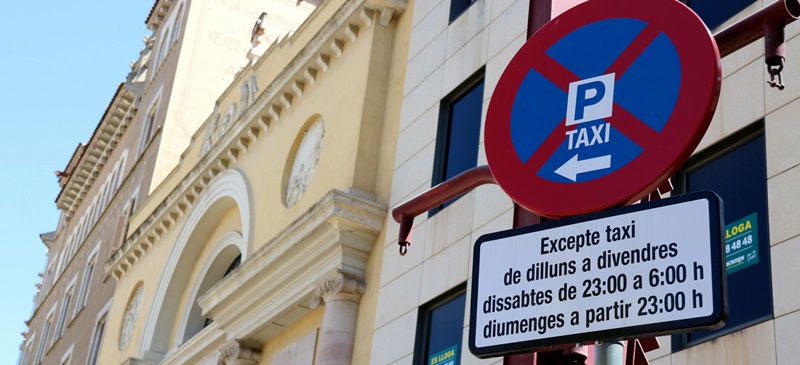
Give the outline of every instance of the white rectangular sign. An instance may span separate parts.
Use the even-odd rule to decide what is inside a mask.
[[[726,317],[725,278],[722,274],[722,227],[719,198],[712,193],[700,193],[482,236],[475,245],[471,304],[470,349],[476,356],[485,357],[562,344],[675,332],[690,329],[719,327]]]

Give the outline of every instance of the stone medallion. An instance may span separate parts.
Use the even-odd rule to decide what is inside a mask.
[[[143,293],[143,285],[138,285],[131,297],[130,301],[125,311],[122,322],[119,339],[119,349],[122,350],[126,347],[130,339],[137,319],[140,311]]]
[[[311,180],[317,166],[321,152],[324,133],[324,120],[318,119],[307,128],[303,133],[303,137],[297,148],[290,173],[286,190],[285,200],[287,208],[293,207],[302,196]]]

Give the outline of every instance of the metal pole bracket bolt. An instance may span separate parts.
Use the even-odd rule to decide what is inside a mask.
[[[770,78],[767,82],[771,87],[782,90],[786,87],[783,83],[781,72],[783,70],[785,58],[785,46],[784,23],[776,21],[769,21],[764,23],[765,51],[765,61]]]

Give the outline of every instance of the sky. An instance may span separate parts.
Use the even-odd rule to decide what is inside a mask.
[[[40,240],[39,234],[55,230],[60,215],[54,201],[59,192],[55,171],[64,169],[77,145],[88,141],[116,90],[130,70],[129,63],[137,58],[145,36],[149,34],[144,23],[154,0],[112,1],[85,0],[65,1],[46,0],[42,1],[14,1],[4,4],[0,32],[3,42],[0,58],[0,137],[0,175],[0,238],[4,249],[0,255],[1,294],[6,298],[0,305],[0,364],[17,364],[25,323],[32,313],[35,284],[41,280],[37,274],[44,271],[47,248]]]

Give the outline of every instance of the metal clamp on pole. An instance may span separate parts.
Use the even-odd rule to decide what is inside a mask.
[[[769,5],[714,35],[721,57],[725,57],[762,37],[765,37],[765,59],[770,77],[767,83],[771,86],[782,90],[784,86],[781,73],[783,69],[785,58],[784,29],[785,25],[790,23],[800,17],[800,0],[782,0]]]
[[[768,21],[764,23],[765,45],[765,62],[771,79],[767,82],[771,87],[783,90],[785,86],[783,83],[781,72],[783,70],[785,57],[785,46],[784,23],[777,21]]]

